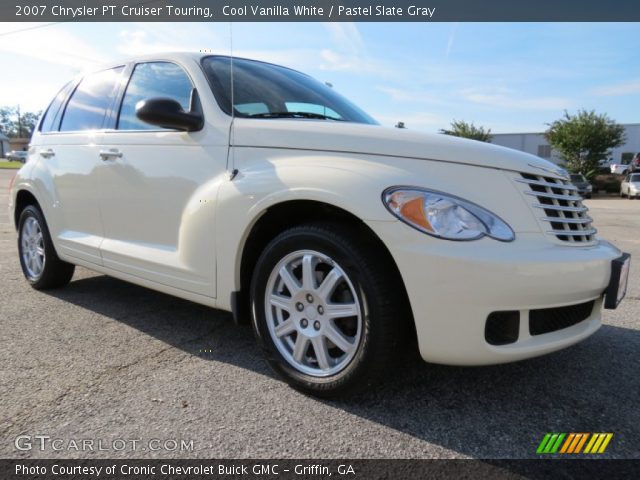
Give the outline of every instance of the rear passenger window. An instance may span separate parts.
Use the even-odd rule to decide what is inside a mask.
[[[139,101],[154,98],[169,98],[179,102],[185,112],[190,110],[190,100],[193,87],[189,78],[182,68],[173,63],[165,62],[151,62],[136,65],[125,93],[120,111],[117,129],[122,130],[157,130],[161,128],[146,123],[136,117],[135,112],[135,106]]]
[[[60,118],[62,111],[62,107],[71,89],[73,84],[71,83],[65,85],[56,96],[47,109],[40,126],[40,131],[45,132],[56,131],[58,128]]]
[[[102,128],[105,115],[112,102],[123,67],[119,67],[88,75],[79,84],[65,108],[60,131],[75,131],[97,129]]]

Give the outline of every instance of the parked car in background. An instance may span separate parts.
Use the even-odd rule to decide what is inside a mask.
[[[13,150],[9,152],[8,152],[5,157],[6,158],[10,161],[18,161],[25,164],[28,154],[29,153],[25,151]]]
[[[295,388],[327,397],[355,388],[384,389],[375,381],[402,371],[404,355],[416,345],[425,361],[457,365],[482,365],[521,360],[562,349],[587,338],[601,327],[602,308],[615,308],[625,295],[630,257],[598,236],[581,198],[563,170],[540,157],[482,142],[380,126],[374,119],[326,85],[292,69],[257,61],[213,55],[171,53],[132,59],[86,75],[66,85],[48,107],[34,133],[28,162],[17,174],[10,195],[11,216],[17,230],[19,258],[25,278],[37,290],[67,285],[78,265],[209,306],[231,311],[237,322],[250,322],[270,365]]]
[[[620,197],[626,197],[631,199],[640,197],[640,173],[634,173],[632,174],[628,174],[622,182],[620,189]]]
[[[622,175],[626,174],[629,169],[629,164],[615,163],[614,163],[610,165],[610,170],[612,174],[615,174]]]
[[[610,164],[611,174],[618,174],[623,175],[627,173],[631,173],[635,171],[640,171],[640,152],[638,152],[629,163],[614,163]]]
[[[580,174],[570,174],[570,180],[573,185],[577,188],[578,194],[584,198],[591,198],[593,190],[593,186],[589,182],[584,175]]]

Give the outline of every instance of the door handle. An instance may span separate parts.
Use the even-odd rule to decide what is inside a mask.
[[[119,150],[115,149],[110,149],[108,150],[100,150],[99,154],[102,160],[105,161],[112,159],[118,158],[122,158],[123,154]]]
[[[51,149],[47,149],[43,150],[40,150],[40,156],[42,156],[44,158],[49,158],[54,156],[55,154],[55,152]]]

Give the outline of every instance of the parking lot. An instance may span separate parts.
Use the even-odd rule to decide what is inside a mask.
[[[416,361],[365,395],[348,401],[322,401],[302,395],[275,378],[263,360],[248,326],[235,326],[227,314],[78,268],[69,287],[49,292],[35,292],[24,282],[18,261],[14,227],[7,214],[8,186],[13,171],[0,169],[0,286],[2,294],[0,316],[0,456],[6,458],[115,457],[336,458],[451,458],[455,457],[512,458],[532,457],[545,432],[614,432],[605,457],[640,459],[640,202],[608,197],[586,201],[601,235],[633,255],[628,295],[618,310],[604,312],[604,326],[594,336],[572,348],[544,357],[507,365],[477,368],[444,367]],[[142,439],[136,448],[83,451],[65,447],[72,440],[102,440],[107,447],[116,439]],[[60,450],[46,449],[17,450],[14,443],[17,435],[42,435],[63,440]],[[183,452],[166,440],[193,440],[193,448]],[[150,439],[159,439],[160,450],[147,448]]]

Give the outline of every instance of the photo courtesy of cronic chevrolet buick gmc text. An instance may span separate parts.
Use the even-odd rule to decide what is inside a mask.
[[[630,257],[597,236],[576,188],[556,165],[534,156],[479,142],[384,127],[326,85],[288,68],[246,59],[197,54],[166,54],[126,61],[76,79],[63,88],[47,108],[31,140],[28,159],[13,181],[10,206],[18,233],[19,257],[26,280],[36,289],[60,288],[71,280],[75,264],[205,305],[233,312],[236,321],[250,321],[271,366],[294,387],[318,395],[336,395],[371,384],[371,380],[402,366],[402,354],[416,345],[425,361],[455,365],[480,365],[514,361],[552,352],[585,339],[600,327],[602,308],[615,308],[625,294]]]

